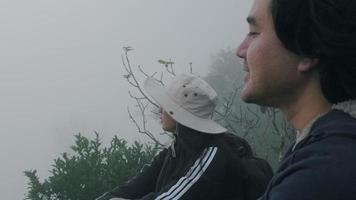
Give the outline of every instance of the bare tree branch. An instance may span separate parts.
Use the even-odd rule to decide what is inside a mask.
[[[191,63],[190,61],[189,66],[189,70],[192,75],[193,72],[192,61]]]
[[[143,91],[132,69],[132,67],[130,63],[130,60],[128,56],[128,53],[127,48],[126,50],[124,46],[125,54],[124,58],[123,56],[122,56],[124,68],[125,68],[127,73],[128,73],[125,77],[129,84],[131,85],[138,90],[140,94],[146,98],[150,103],[157,107],[159,107],[159,105],[154,102],[148,97],[147,96]]]
[[[128,107],[127,109],[129,117],[136,127],[139,133],[143,134],[147,136],[153,141],[157,144],[161,146],[165,146],[157,140],[151,132],[146,129],[141,129],[141,127],[137,121],[135,119],[131,113]],[[144,123],[146,123],[145,120],[144,121],[143,119]]]

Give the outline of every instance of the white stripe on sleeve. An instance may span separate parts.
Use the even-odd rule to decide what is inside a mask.
[[[209,166],[215,155],[217,151],[217,147],[209,147],[201,154],[203,155],[199,157],[194,164],[187,173],[186,175],[179,179],[179,181],[174,185],[166,192],[157,197],[156,200],[173,200],[178,199],[188,191],[192,186],[199,179]]]

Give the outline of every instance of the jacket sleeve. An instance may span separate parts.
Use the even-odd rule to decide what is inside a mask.
[[[337,143],[339,139],[335,137],[326,139],[322,142],[318,142],[302,148],[290,155],[293,159],[289,165],[285,169],[278,171],[276,175],[272,180],[271,184],[268,188],[266,193],[260,200],[282,200],[286,199],[291,200],[307,200],[326,199],[330,200],[343,199],[355,199],[356,195],[353,188],[356,183],[355,162],[355,152],[350,149],[346,143],[338,146]]]
[[[181,199],[179,200],[188,199],[202,199],[206,200],[215,199],[219,199],[218,194],[221,194],[221,190],[223,189],[223,181],[225,174],[226,160],[224,156],[220,150],[216,147],[208,147],[203,153],[195,162],[190,168],[186,174],[173,180],[159,191],[157,192],[152,192],[141,198],[140,200],[172,200]]]
[[[141,172],[127,182],[123,186],[119,186],[97,198],[96,200],[108,200],[117,197],[131,199],[137,199],[142,197],[153,191],[154,191],[155,187],[156,179],[157,178],[166,155],[169,150],[165,149],[159,153],[153,160],[153,161],[150,165],[146,165],[142,168]]]

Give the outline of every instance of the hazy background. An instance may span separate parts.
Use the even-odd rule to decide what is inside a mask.
[[[128,119],[126,107],[131,104],[127,93],[128,85],[123,77],[124,73],[121,61],[122,47],[129,45],[136,49],[130,54],[133,66],[142,65],[146,71],[155,71],[161,67],[156,60],[161,59],[171,59],[176,62],[176,67],[187,68],[189,62],[193,62],[194,71],[201,76],[205,74],[211,61],[210,56],[225,48],[235,48],[247,32],[245,18],[253,1],[229,0],[106,0],[102,1],[78,0],[35,0],[31,1],[1,0],[0,5],[0,172],[0,199],[23,199],[28,182],[22,171],[30,169],[37,169],[41,178],[46,178],[54,158],[58,157],[61,152],[68,151],[74,140],[73,135],[79,132],[92,137],[94,129],[100,132],[103,140],[110,140],[115,133],[131,141],[136,140],[145,141]]]

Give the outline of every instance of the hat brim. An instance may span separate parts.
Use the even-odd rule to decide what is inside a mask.
[[[198,131],[211,134],[218,134],[226,132],[228,130],[223,127],[211,119],[201,118],[194,115],[176,103],[167,95],[166,88],[160,84],[152,78],[147,78],[144,82],[143,86],[145,91],[169,114],[172,118],[183,125]]]

